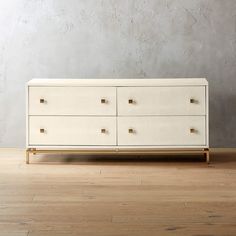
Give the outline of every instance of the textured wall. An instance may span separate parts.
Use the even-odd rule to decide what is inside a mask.
[[[31,77],[61,77],[82,78],[93,77],[97,78],[106,77],[114,78],[123,77],[129,78],[138,77],[207,77],[210,84],[210,140],[211,146],[226,147],[236,146],[236,0],[231,0],[9,0],[0,2],[0,146],[16,146],[23,147],[25,143],[25,84]]]

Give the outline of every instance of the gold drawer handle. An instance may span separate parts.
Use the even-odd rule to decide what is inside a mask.
[[[191,104],[198,103],[198,101],[196,99],[192,98],[191,97],[190,102]]]
[[[102,98],[104,99],[101,99],[101,103],[103,104],[107,103],[106,99]]]
[[[102,132],[103,134],[107,132],[106,129],[102,128],[101,130],[101,134]]]
[[[42,97],[40,100],[40,103],[45,103],[45,101]]]
[[[193,128],[190,128],[190,133],[197,133],[197,130]]]
[[[133,99],[129,99],[128,102],[130,104],[134,104],[134,100]]]
[[[45,133],[45,129],[41,128],[40,129],[40,133]]]
[[[128,131],[128,133],[134,133],[134,130],[131,128],[129,128]]]

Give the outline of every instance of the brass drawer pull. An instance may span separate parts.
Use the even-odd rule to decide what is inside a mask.
[[[45,103],[45,101],[42,97],[40,100],[40,103]]]
[[[102,128],[101,131],[101,133],[106,133],[106,129]]]
[[[197,133],[197,130],[193,128],[190,128],[190,133]]]
[[[128,102],[130,104],[134,104],[134,100],[133,99],[129,99]]]
[[[128,133],[134,133],[134,130],[131,128],[129,128],[128,131]]]
[[[45,133],[45,129],[41,128],[40,131],[40,133]]]
[[[106,99],[102,98],[104,99],[101,99],[101,103],[103,104],[107,103]]]
[[[198,103],[196,102],[198,101],[193,98],[191,98],[190,101],[191,104],[196,103]]]

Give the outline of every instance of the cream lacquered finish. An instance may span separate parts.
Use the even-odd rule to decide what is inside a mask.
[[[205,117],[203,116],[143,116],[139,117],[118,117],[118,145],[149,145],[156,146],[154,145],[173,146],[194,146],[192,145],[200,146],[205,145],[206,141],[205,130]]]
[[[108,116],[106,115],[116,116],[116,88],[112,87],[29,87],[29,115],[91,115]],[[42,100],[40,103],[40,99]]]
[[[208,153],[209,142],[208,123],[208,83],[206,79],[187,79],[34,79],[28,82],[27,87],[27,153],[41,151],[73,151],[99,153],[105,152],[124,153],[145,152],[154,153],[162,150],[170,151],[179,150]]]
[[[205,96],[206,91],[204,86],[190,87],[172,87],[123,87],[117,89],[118,99],[118,115],[125,116],[148,115],[203,115],[203,117],[206,113],[205,108],[206,105]]]
[[[29,128],[30,144],[33,145],[90,145],[116,145],[116,117],[89,117],[67,116],[31,116],[29,119]]]

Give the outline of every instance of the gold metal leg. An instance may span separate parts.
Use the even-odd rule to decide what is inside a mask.
[[[207,149],[206,151],[205,149],[204,156],[206,157],[206,161],[208,165],[210,162],[210,156],[209,149]]]
[[[29,164],[29,156],[30,152],[27,148],[26,153],[26,164]]]

